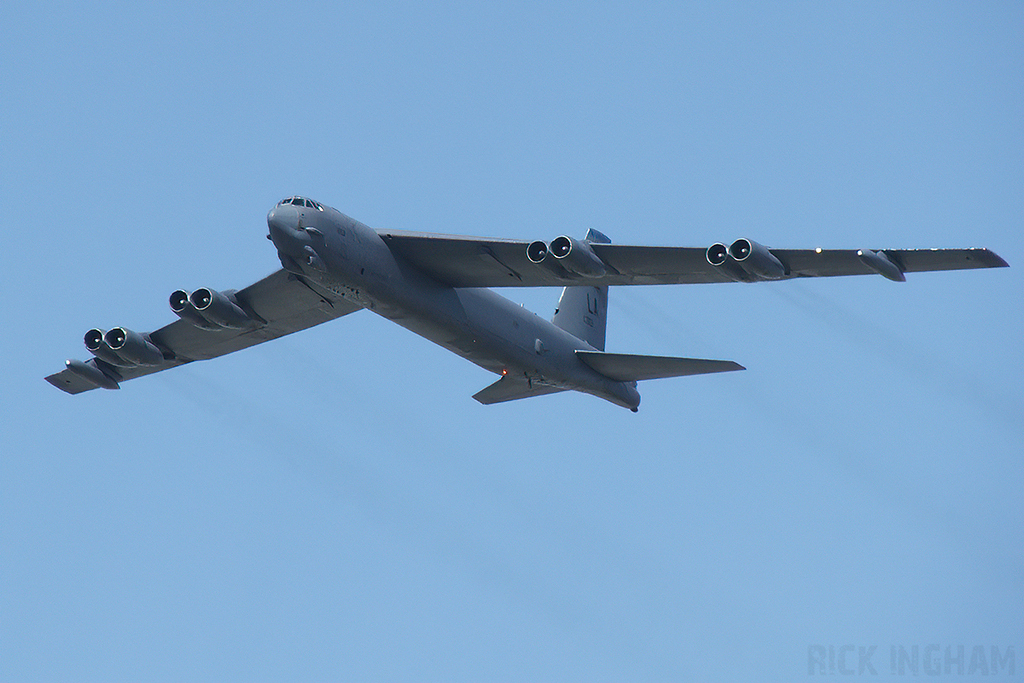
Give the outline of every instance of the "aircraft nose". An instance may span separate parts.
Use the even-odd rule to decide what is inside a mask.
[[[279,205],[270,210],[267,216],[267,222],[271,239],[275,241],[286,237],[297,229],[298,225],[298,212],[292,207],[288,205]]]

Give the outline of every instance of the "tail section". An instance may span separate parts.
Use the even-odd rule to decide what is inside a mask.
[[[583,340],[595,348],[603,351],[605,347],[608,286],[571,286],[563,288],[552,322],[558,327]],[[598,231],[589,229],[584,240],[591,243],[610,243],[610,239]]]

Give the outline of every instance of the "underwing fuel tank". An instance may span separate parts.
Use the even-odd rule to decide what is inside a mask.
[[[901,269],[882,251],[875,252],[870,250],[863,249],[857,251],[857,255],[866,266],[889,280],[897,282],[905,282],[906,278]]]
[[[95,386],[112,390],[116,390],[120,388],[118,382],[99,369],[93,364],[76,360],[67,360],[65,364],[67,369],[74,374],[84,379]]]

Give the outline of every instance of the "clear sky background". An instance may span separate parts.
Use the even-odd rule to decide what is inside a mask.
[[[1017,677],[1024,673],[1024,313],[1024,6],[1020,3],[336,3],[205,3],[5,3],[0,12],[0,189],[4,209],[2,453],[0,457],[0,679],[14,681],[382,680],[386,681],[805,680],[809,646],[878,646],[871,664],[887,679],[891,646],[1015,646]],[[608,350],[736,360],[747,372],[644,383],[639,414],[573,392],[484,408],[469,397],[495,377],[367,311],[221,359],[71,398],[42,381],[68,358],[88,358],[80,337],[92,326],[153,330],[175,319],[165,303],[174,288],[242,288],[279,267],[264,221],[274,202],[293,193],[311,196],[375,227],[537,239],[598,229],[620,243],[701,246],[745,236],[776,247],[893,248],[987,246],[1011,262],[1008,270],[918,274],[901,286],[878,277],[773,283],[612,289]],[[557,290],[505,292],[545,316],[553,311]]]

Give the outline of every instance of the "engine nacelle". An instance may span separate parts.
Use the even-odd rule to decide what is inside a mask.
[[[94,327],[84,334],[84,343],[86,347],[95,357],[113,365],[127,367],[134,365],[134,363],[123,358],[108,346],[104,338],[106,331]]]
[[[527,248],[527,255],[529,260],[534,263],[550,272],[553,276],[559,280],[566,280],[571,279],[572,274],[565,269],[562,264],[552,253],[547,243],[538,240],[530,243]]]
[[[169,300],[170,308],[174,313],[187,322],[201,329],[214,330],[224,329],[221,326],[209,321],[200,314],[194,307],[189,299],[189,293],[183,290],[177,290],[170,295]]]
[[[550,252],[567,271],[585,277],[603,277],[607,271],[607,267],[595,253],[587,242],[578,240],[564,235],[556,238],[550,243]]]
[[[104,343],[121,358],[133,365],[151,366],[160,364],[164,359],[163,353],[145,336],[122,327],[116,327],[106,332],[103,336]]]
[[[744,270],[758,279],[775,280],[785,277],[787,273],[786,267],[764,246],[751,240],[739,238],[729,248],[729,254],[740,266]]]
[[[730,257],[728,247],[721,243],[714,243],[706,250],[706,259],[708,263],[715,267],[722,273],[734,281],[743,282],[751,282],[755,279],[741,267],[735,260]]]
[[[243,329],[255,326],[256,322],[234,301],[233,293],[224,293],[206,288],[201,288],[194,291],[189,297],[189,302],[202,318],[222,328]]]

